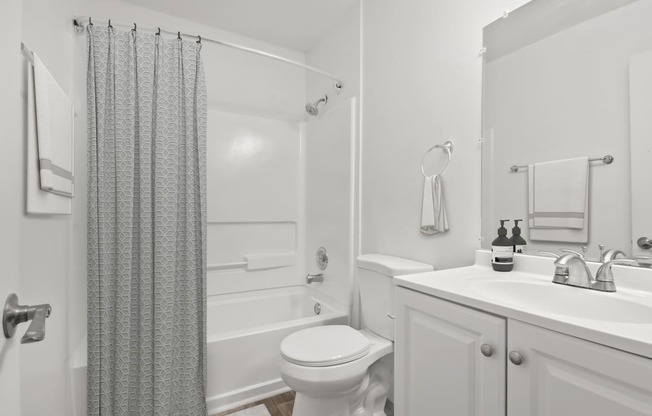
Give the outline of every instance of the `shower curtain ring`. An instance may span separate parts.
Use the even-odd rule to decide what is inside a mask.
[[[113,27],[111,23],[111,19],[108,19],[108,27],[111,29],[113,29]]]
[[[161,32],[160,26],[159,28],[158,26],[158,30],[156,34],[156,35],[160,36]]]
[[[93,25],[92,20],[93,19],[89,16],[88,22],[89,21],[88,25],[91,26]]]
[[[178,40],[182,40],[180,33],[180,31],[178,31]]]
[[[201,45],[202,41],[201,37],[202,36],[198,35],[198,41],[197,39],[196,43]]]
[[[134,24],[134,28],[131,30],[134,32],[138,31],[137,30],[137,26],[135,22]]]

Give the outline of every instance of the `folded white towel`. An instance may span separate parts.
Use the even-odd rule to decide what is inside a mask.
[[[39,165],[40,169],[40,185],[42,190],[64,196],[72,197],[74,193],[73,159],[73,108],[69,99],[37,55],[33,53],[34,63],[34,76],[36,103],[36,115]]]
[[[588,196],[589,172],[589,164],[588,157],[579,158],[540,163],[530,165],[528,170],[529,192],[529,222],[530,228],[547,228],[584,229],[588,221],[588,207],[586,203]]]
[[[443,197],[443,186],[440,177],[436,175],[424,178],[424,185],[422,207],[422,214],[420,231],[425,234],[432,235],[448,231],[449,227]]]

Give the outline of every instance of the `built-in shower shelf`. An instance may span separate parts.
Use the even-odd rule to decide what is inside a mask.
[[[293,266],[296,262],[296,252],[290,252],[288,253],[260,254],[248,255],[244,256],[244,261],[240,262],[226,263],[207,265],[207,271],[213,271],[243,269],[251,271]]]

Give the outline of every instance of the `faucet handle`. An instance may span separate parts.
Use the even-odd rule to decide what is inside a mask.
[[[582,259],[584,259],[584,254],[581,253],[577,251],[569,249],[568,249],[563,248],[559,250],[564,253],[569,253],[574,254],[581,258]]]
[[[539,255],[540,254],[546,255],[554,257],[558,259],[561,256],[553,252],[547,251],[539,251]]]
[[[31,307],[28,311],[28,317],[31,317],[31,323],[27,330],[21,339],[21,344],[37,342],[42,341],[45,337],[45,320],[51,315],[51,306],[48,304],[44,304]]]
[[[619,258],[617,259],[609,260],[601,265],[597,272],[594,287],[595,289],[608,292],[615,292],[616,290],[612,268],[613,265],[638,265],[640,260],[632,258]]]

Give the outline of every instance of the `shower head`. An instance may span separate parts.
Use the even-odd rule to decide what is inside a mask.
[[[324,96],[314,103],[310,103],[306,104],[305,109],[307,113],[311,116],[317,116],[319,112],[318,105],[323,102],[325,104],[327,104],[328,100],[328,96],[324,94]]]

